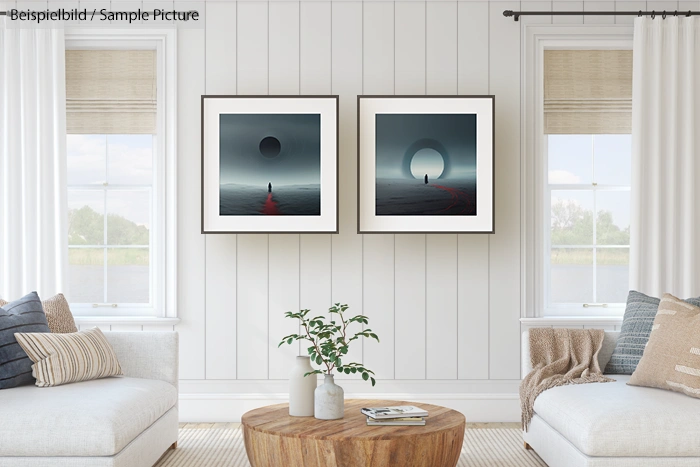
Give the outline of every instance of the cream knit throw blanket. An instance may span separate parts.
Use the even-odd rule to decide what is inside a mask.
[[[593,329],[572,329],[534,328],[529,331],[530,358],[533,370],[525,376],[520,386],[520,396],[522,416],[522,427],[526,432],[533,414],[533,409],[536,398],[545,390],[562,385],[598,382],[610,382],[615,380],[603,376],[598,361],[598,356],[604,337],[604,331]]]

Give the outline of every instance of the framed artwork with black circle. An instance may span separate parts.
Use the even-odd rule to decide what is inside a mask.
[[[231,96],[203,95],[202,101],[202,233],[338,233],[338,96]]]
[[[494,233],[494,120],[495,102],[494,96],[358,96],[358,233]]]

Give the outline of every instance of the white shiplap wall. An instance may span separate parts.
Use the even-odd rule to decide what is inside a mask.
[[[285,399],[287,372],[297,348],[276,348],[279,337],[296,329],[296,324],[283,318],[284,311],[308,308],[321,312],[335,301],[350,303],[352,312],[367,314],[382,343],[368,342],[352,350],[352,357],[363,361],[379,375],[376,389],[354,379],[342,381],[347,394],[408,398],[452,406],[464,411],[472,421],[518,420],[518,405],[521,263],[520,139],[521,125],[521,25],[529,22],[552,23],[550,16],[523,18],[519,24],[502,16],[503,10],[636,10],[646,7],[660,9],[697,9],[700,2],[581,1],[426,1],[229,1],[175,2],[176,6],[205,9],[205,29],[180,29],[178,43],[178,113],[179,175],[178,264],[181,349],[181,417],[187,421],[236,420],[247,409]],[[200,158],[199,107],[201,94],[340,94],[340,235],[200,235]],[[360,94],[496,94],[496,235],[356,235],[356,96]],[[585,23],[630,22],[630,17],[588,18]],[[583,16],[557,17],[554,22],[583,23]]]

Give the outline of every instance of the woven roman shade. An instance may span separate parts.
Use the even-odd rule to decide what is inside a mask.
[[[549,134],[631,134],[632,84],[632,50],[544,50],[544,133]]]
[[[150,50],[67,50],[66,58],[67,133],[72,134],[156,134],[156,51]]]

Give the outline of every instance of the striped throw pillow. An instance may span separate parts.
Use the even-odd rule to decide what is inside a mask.
[[[641,359],[628,384],[635,386],[655,387],[683,393],[692,397],[700,398],[700,308],[666,293],[661,300],[652,328],[648,344]]]
[[[19,343],[33,362],[32,373],[35,378],[37,387],[50,387],[69,383],[122,375],[123,373],[115,352],[98,327],[74,333],[54,334],[28,333],[19,333],[15,335]]]
[[[0,390],[34,383],[32,375],[32,362],[16,340],[15,333],[20,332],[45,333],[50,332],[40,299],[35,291],[23,297],[10,303],[5,302],[0,307]]]

